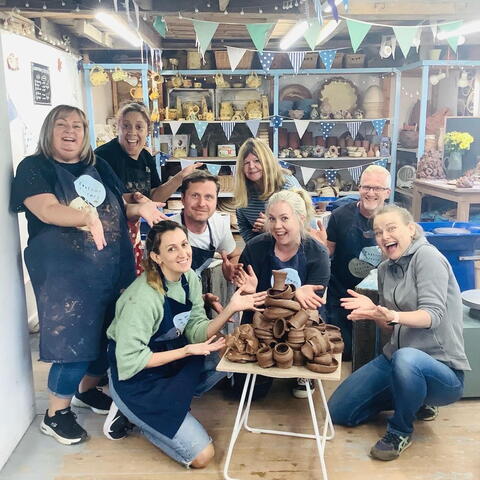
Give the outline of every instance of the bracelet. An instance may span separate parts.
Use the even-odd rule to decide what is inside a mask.
[[[399,312],[397,311],[393,311],[394,317],[390,322],[387,322],[387,325],[392,325],[399,324]]]

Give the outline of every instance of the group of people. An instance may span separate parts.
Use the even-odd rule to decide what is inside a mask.
[[[40,427],[42,432],[67,445],[81,443],[88,434],[78,423],[70,405],[89,408],[107,416],[103,432],[112,440],[123,438],[130,427],[135,424],[149,441],[179,463],[201,469],[215,456],[211,437],[189,411],[192,398],[210,389],[223,377],[214,369],[226,342],[218,333],[236,312],[245,311],[242,321],[249,321],[248,311],[259,311],[272,282],[272,270],[286,270],[288,283],[295,285],[295,299],[306,309],[325,308],[327,322],[340,326],[345,343],[345,359],[351,354],[352,320],[369,319],[393,334],[383,353],[347,378],[332,395],[329,405],[333,423],[354,426],[369,420],[382,410],[394,410],[385,434],[371,450],[373,458],[392,460],[411,444],[414,419],[434,419],[437,407],[456,401],[463,393],[463,372],[470,368],[463,349],[461,296],[449,263],[423,236],[407,210],[384,204],[390,193],[391,180],[387,169],[372,165],[363,172],[359,186],[359,199],[333,210],[327,228],[315,224],[311,199],[291,173],[281,168],[267,144],[255,138],[248,139],[239,150],[235,178],[238,226],[246,245],[240,252],[224,217],[215,212],[219,187],[218,179],[196,164],[189,166],[162,185],[152,155],[144,148],[151,121],[143,105],[131,102],[118,112],[118,137],[92,152],[85,115],[80,109],[60,104],[47,115],[41,130],[37,152],[20,162],[12,186],[12,209],[26,214],[29,237],[25,260],[37,300],[40,329],[40,360],[52,363],[48,376],[49,404]],[[385,260],[378,267],[379,306],[353,290],[360,280],[355,271],[355,262],[379,247]],[[223,275],[238,288],[224,307],[216,296],[202,290],[199,274],[208,266],[217,251],[221,255]],[[182,192],[183,212],[168,219],[158,208],[177,188]],[[140,216],[151,226],[143,253],[139,232]],[[305,380],[299,379],[293,395],[306,397]],[[218,313],[213,320],[206,318],[205,304],[209,302]],[[99,386],[108,368],[109,388]]]

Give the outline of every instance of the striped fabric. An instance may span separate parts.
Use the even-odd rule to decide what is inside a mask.
[[[241,236],[245,242],[255,237],[259,233],[251,231],[253,226],[261,211],[265,213],[266,202],[259,199],[258,194],[254,189],[249,194],[249,202],[246,208],[240,208],[236,210],[237,219]],[[286,190],[293,188],[301,188],[301,186],[297,179],[292,175],[285,175],[285,180],[286,182],[282,188]]]
[[[288,53],[289,58],[295,73],[296,74],[297,74],[303,62],[305,55],[306,51],[294,51]]]

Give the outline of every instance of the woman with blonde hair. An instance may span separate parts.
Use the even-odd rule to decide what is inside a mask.
[[[330,275],[330,266],[329,257],[326,247],[315,240],[309,234],[310,224],[314,213],[309,194],[302,189],[291,189],[278,192],[272,195],[267,204],[266,213],[266,232],[248,241],[238,263],[243,264],[245,270],[240,271],[236,283],[250,293],[264,291],[272,287],[273,283],[272,270],[281,270],[287,272],[286,282],[295,285],[295,297],[304,309],[318,309],[324,302],[323,298],[316,293],[324,290],[328,283]],[[299,398],[306,398],[306,386],[303,380],[294,388],[293,395]]]
[[[236,201],[237,208],[236,212],[240,233],[245,242],[264,232],[265,228],[265,203],[276,192],[293,188],[301,188],[299,182],[288,170],[282,169],[268,145],[258,138],[249,138],[244,142],[239,151],[236,164],[234,197]]]

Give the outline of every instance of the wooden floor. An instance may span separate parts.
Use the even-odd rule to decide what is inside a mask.
[[[89,431],[90,439],[82,445],[66,447],[41,434],[38,428],[47,403],[45,388],[48,365],[34,361],[34,367],[37,396],[37,415],[33,423],[0,475],[0,480],[141,480],[180,479],[211,480],[223,478],[222,469],[238,403],[225,398],[223,392],[216,390],[193,402],[192,412],[205,426],[214,440],[216,455],[214,462],[205,470],[188,470],[169,459],[137,433],[116,443],[107,439],[102,434],[103,417],[78,408],[79,422]],[[480,480],[480,400],[464,400],[442,409],[434,422],[418,422],[415,427],[414,443],[397,461],[381,462],[368,457],[368,450],[385,431],[385,417],[380,418],[374,423],[353,429],[337,427],[335,439],[327,443],[326,460],[330,480]],[[236,478],[254,480],[299,480],[322,479],[314,440],[254,434],[242,432],[239,437],[229,473]],[[268,397],[253,404],[250,425],[312,433],[307,401],[293,398],[290,394],[291,383],[287,381],[276,381]],[[332,392],[336,385],[326,383],[327,394]],[[349,370],[349,364],[343,364],[344,376]]]

